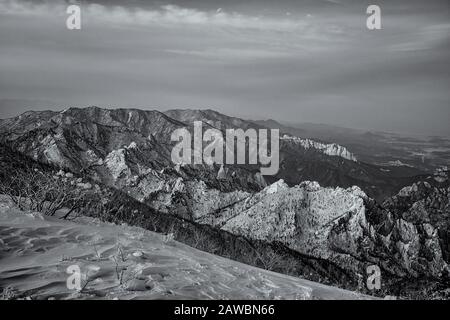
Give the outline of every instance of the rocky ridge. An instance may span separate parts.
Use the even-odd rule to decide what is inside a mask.
[[[301,146],[306,149],[312,148],[320,151],[327,155],[341,157],[348,160],[356,162],[357,160],[355,156],[344,147],[339,145],[335,143],[330,144],[326,144],[311,140],[312,139],[302,139],[297,137],[286,135],[284,135],[280,138],[283,140],[290,141]]]

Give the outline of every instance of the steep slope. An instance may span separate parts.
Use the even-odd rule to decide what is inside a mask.
[[[97,181],[123,190],[139,200],[150,205],[159,210],[167,210],[165,203],[170,202],[177,190],[176,186],[180,178],[194,181],[203,180],[208,186],[221,190],[243,189],[248,191],[259,190],[266,185],[255,168],[249,168],[245,166],[233,166],[234,175],[217,178],[220,167],[214,165],[186,166],[181,169],[173,164],[170,154],[174,143],[170,141],[171,133],[178,128],[185,127],[190,128],[189,124],[173,119],[158,111],[145,111],[133,109],[120,109],[110,110],[91,107],[82,109],[72,108],[59,112],[30,112],[13,119],[8,119],[0,124],[1,142],[6,143],[16,150],[28,155],[41,162],[52,164],[71,171],[84,173]]]
[[[0,290],[3,298],[10,299],[173,299],[300,299],[369,299],[370,297],[304,280],[263,270],[196,250],[186,245],[176,242],[165,236],[136,227],[110,224],[87,218],[81,218],[74,222],[69,222],[43,216],[38,213],[28,213],[19,211],[0,196],[0,253],[1,257],[0,272]],[[66,284],[69,275],[66,271],[69,266],[79,266],[82,275],[81,290],[69,289]]]

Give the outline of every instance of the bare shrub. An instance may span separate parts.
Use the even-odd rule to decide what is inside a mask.
[[[190,241],[191,242],[193,247],[210,253],[214,253],[215,254],[220,249],[216,244],[215,242],[211,240],[210,236],[201,228],[194,228],[192,238]]]
[[[165,243],[169,243],[173,242],[176,238],[177,229],[174,223],[172,223],[168,229],[168,230],[163,236],[163,242]]]
[[[11,172],[8,178],[0,180],[0,193],[7,195],[21,210],[37,211],[49,216],[53,216],[59,209],[67,208],[68,211],[63,218],[68,218],[71,214],[79,209],[84,199],[84,191],[76,187],[71,179],[55,175],[51,172],[45,172],[34,168],[28,168],[24,169],[16,169]]]
[[[111,257],[113,258],[115,265],[115,269],[116,277],[119,282],[120,286],[124,284],[124,274],[127,269],[127,267],[120,264],[118,258],[115,256]]]
[[[121,239],[117,239],[117,251],[116,255],[122,262],[126,262],[127,260],[127,253],[126,253],[122,244],[120,240]]]

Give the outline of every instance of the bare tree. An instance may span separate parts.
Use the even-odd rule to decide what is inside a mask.
[[[54,216],[57,211],[64,208],[68,209],[67,213],[62,217],[65,219],[78,210],[84,201],[85,194],[82,189],[77,187],[74,181],[68,177],[55,175],[51,172],[47,172],[41,171],[35,168],[28,168],[26,169],[17,169],[13,170],[8,178],[0,180],[0,192],[6,195],[22,210],[37,211],[49,216]]]

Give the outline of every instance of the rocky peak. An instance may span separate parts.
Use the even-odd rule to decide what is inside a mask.
[[[224,165],[221,165],[219,170],[217,174],[217,179],[219,180],[223,180],[227,178],[227,171],[229,171],[224,168]]]
[[[266,194],[271,194],[276,193],[280,191],[288,189],[290,187],[283,181],[285,180],[281,179],[276,182],[270,185],[263,190]]]

